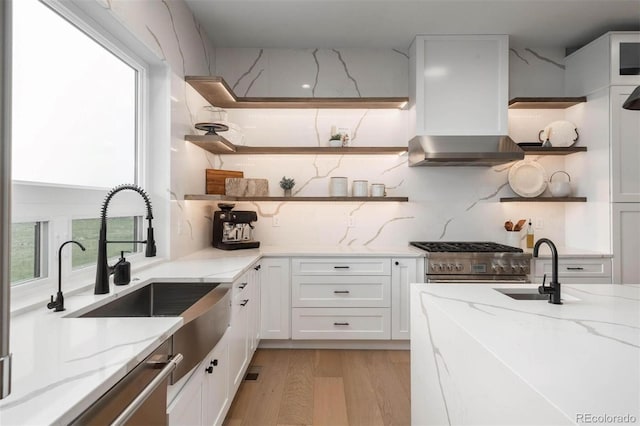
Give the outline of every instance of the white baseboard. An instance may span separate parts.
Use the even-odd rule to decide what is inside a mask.
[[[346,341],[342,340],[278,340],[270,339],[268,340],[261,340],[258,347],[266,349],[346,349],[369,350],[410,350],[410,340],[350,340]]]

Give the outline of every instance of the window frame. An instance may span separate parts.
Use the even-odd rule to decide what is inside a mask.
[[[76,219],[100,218],[100,207],[107,191],[111,188],[76,185],[52,184],[13,180],[12,223],[23,222],[47,222],[47,235],[43,236],[41,251],[47,255],[40,278],[22,281],[12,285],[12,299],[40,293],[57,286],[58,275],[57,266],[58,262],[57,255],[59,246],[72,237],[72,221]],[[70,2],[62,0],[36,0],[50,9],[136,71],[135,118],[134,183],[145,187],[147,173],[148,143],[150,65],[115,36],[107,31],[90,16]],[[66,249],[62,255],[62,279],[65,291],[86,287],[95,277],[95,266],[88,266],[72,270],[71,251]],[[126,206],[121,202],[115,209],[110,206],[109,217],[138,216],[145,216],[144,204],[140,198],[129,195]],[[36,209],[30,200],[62,200],[58,202],[42,203],[47,209]],[[142,259],[144,251],[127,255],[130,260]],[[73,209],[65,200],[73,199]],[[45,211],[46,214],[33,214],[34,211]],[[124,194],[118,194],[118,199],[126,198]]]

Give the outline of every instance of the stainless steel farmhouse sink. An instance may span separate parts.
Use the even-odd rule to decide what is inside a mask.
[[[78,316],[79,318],[120,317],[182,317],[184,322],[181,328],[173,334],[169,340],[171,355],[181,353],[184,358],[171,375],[170,384],[174,383],[201,361],[213,348],[224,334],[230,322],[231,300],[230,284],[215,283],[175,283],[153,282],[132,292]]]

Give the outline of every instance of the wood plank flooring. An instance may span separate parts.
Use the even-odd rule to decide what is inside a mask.
[[[330,426],[353,425],[373,426],[378,425],[410,425],[410,351],[359,350],[317,350],[257,349],[249,368],[259,368],[258,381],[243,381],[225,419],[224,426],[269,426],[315,425]]]

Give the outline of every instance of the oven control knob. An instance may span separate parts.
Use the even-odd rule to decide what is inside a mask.
[[[446,266],[446,270],[448,271],[452,271],[454,267],[454,265],[452,264],[447,264]]]
[[[516,273],[517,271],[517,265],[513,264],[511,266],[511,271],[512,273]]]
[[[455,270],[458,271],[462,271],[463,269],[463,265],[459,264],[456,264],[455,266]]]
[[[492,267],[492,272],[497,272],[498,270],[498,265],[496,264],[492,264],[491,269]]]

